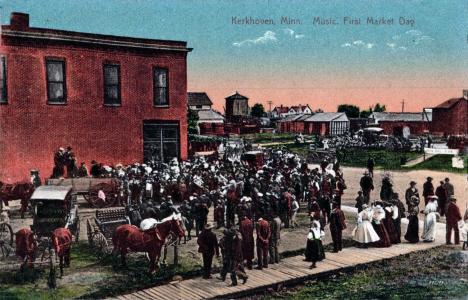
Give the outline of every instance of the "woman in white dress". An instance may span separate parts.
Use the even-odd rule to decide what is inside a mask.
[[[437,217],[439,217],[437,199],[438,201],[438,196],[431,196],[430,201],[426,206],[424,211],[421,212],[425,214],[423,232],[421,237],[423,241],[427,242],[431,242],[435,241],[436,233],[436,227]]]
[[[368,243],[372,243],[377,241],[380,239],[373,227],[371,223],[373,216],[373,210],[364,203],[363,210],[358,215],[357,224],[357,228],[354,236],[354,240],[362,244],[366,248]]]

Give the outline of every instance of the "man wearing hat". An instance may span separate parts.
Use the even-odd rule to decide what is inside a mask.
[[[439,213],[441,217],[445,216],[445,209],[447,202],[448,197],[446,187],[445,189],[444,181],[440,181],[440,186],[437,187],[435,193],[435,194],[438,198],[438,203]]]
[[[261,270],[264,268],[268,268],[268,255],[269,241],[271,234],[270,226],[266,220],[263,220],[263,216],[262,213],[259,213],[258,216],[259,217],[256,228],[257,238],[257,252],[258,266],[255,268]]]
[[[369,172],[366,171],[360,181],[360,186],[363,192],[363,195],[367,202],[369,202],[370,198],[370,194],[372,190],[374,190],[373,180]]]
[[[237,277],[243,280],[243,284],[245,284],[248,278],[245,272],[242,261],[242,239],[239,232],[235,228],[231,228],[231,229],[223,231],[224,235],[221,239],[219,244],[221,248],[223,259],[223,267],[219,279],[225,281],[228,272],[230,273],[231,281],[231,286],[237,286]]]
[[[449,177],[445,178],[445,183],[444,185],[446,189],[448,197],[453,196],[454,194],[454,187],[450,182],[449,178],[447,178]]]
[[[456,200],[455,196],[450,196],[449,202],[446,207],[446,243],[448,244],[452,244],[451,241],[451,237],[452,229],[454,230],[455,240],[455,244],[460,244],[460,237],[458,223],[462,219],[460,211],[457,205],[456,204]]]
[[[280,242],[281,220],[279,217],[277,212],[274,212],[273,215],[274,218],[271,220],[269,224],[270,224],[271,234],[269,242],[269,263],[272,264],[279,263],[280,260],[279,255],[278,247]]]
[[[200,202],[196,204],[196,212],[195,216],[196,228],[196,235],[198,236],[200,231],[204,229],[203,228],[207,223],[207,219],[209,211],[208,207],[207,207],[205,198],[201,197]]]
[[[408,212],[411,212],[415,205],[418,206],[420,201],[419,191],[418,190],[416,187],[416,183],[415,181],[411,181],[410,183],[410,187],[406,190],[405,195],[406,204],[408,205]],[[419,209],[416,210],[419,211]],[[417,201],[417,205],[416,203]]]
[[[68,178],[72,178],[76,177],[77,166],[76,165],[76,158],[73,152],[72,153],[72,148],[69,146],[66,151],[64,156],[65,160],[64,160],[67,170],[67,176]]]
[[[253,266],[252,262],[254,258],[254,236],[253,238],[254,227],[253,222],[244,215],[241,215],[241,219],[239,227],[239,230],[242,236],[242,249],[243,259],[245,259],[247,263],[247,268],[251,271]]]
[[[364,205],[362,204],[368,204],[365,199],[363,195],[362,191],[358,191],[358,195],[355,200],[356,201],[355,208],[357,208],[359,213],[363,210],[362,206]]]
[[[200,234],[198,238],[197,243],[199,247],[198,252],[202,253],[203,261],[203,279],[210,279],[211,277],[212,260],[215,253],[218,258],[219,256],[219,248],[218,241],[216,235],[212,232],[213,224],[210,222],[205,225],[203,230]]]
[[[345,217],[343,212],[340,208],[340,204],[334,201],[332,205],[333,208],[330,215],[330,230],[333,242],[333,252],[336,253],[342,250],[342,231],[346,229]]]
[[[54,162],[55,166],[53,170],[52,178],[58,178],[63,177],[65,170],[64,172],[65,156],[65,149],[61,147],[60,146],[59,151],[57,151],[54,155]]]
[[[434,194],[434,187],[432,183],[433,178],[431,177],[427,177],[427,181],[423,184],[423,196],[425,201],[425,205],[427,205],[429,202],[430,196],[433,196]]]
[[[85,164],[85,162],[81,162],[80,168],[79,168],[77,173],[78,177],[85,178],[89,177],[88,170]]]
[[[218,229],[225,226],[224,223],[224,212],[225,214],[224,204],[221,202],[219,202],[217,206],[214,209],[214,218],[217,224],[216,229]]]

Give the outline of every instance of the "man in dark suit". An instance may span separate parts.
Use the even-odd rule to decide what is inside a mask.
[[[211,274],[212,262],[214,254],[219,258],[219,248],[218,241],[216,235],[212,232],[212,228],[214,227],[212,223],[208,223],[204,226],[204,230],[200,234],[198,238],[197,243],[199,246],[198,253],[202,253],[203,261],[203,268],[204,272],[203,279],[211,279]]]

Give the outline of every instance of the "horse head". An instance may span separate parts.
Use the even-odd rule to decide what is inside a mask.
[[[179,238],[184,237],[184,232],[181,226],[180,220],[179,219],[174,217],[170,222],[171,222],[171,227],[170,231]]]

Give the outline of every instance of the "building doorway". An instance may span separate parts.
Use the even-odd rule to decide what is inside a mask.
[[[393,127],[393,136],[403,136],[403,127],[401,126],[397,126]]]
[[[157,161],[168,163],[171,159],[180,157],[180,142],[179,125],[172,123],[161,123],[154,121],[145,121],[143,125],[144,158],[144,162]]]

